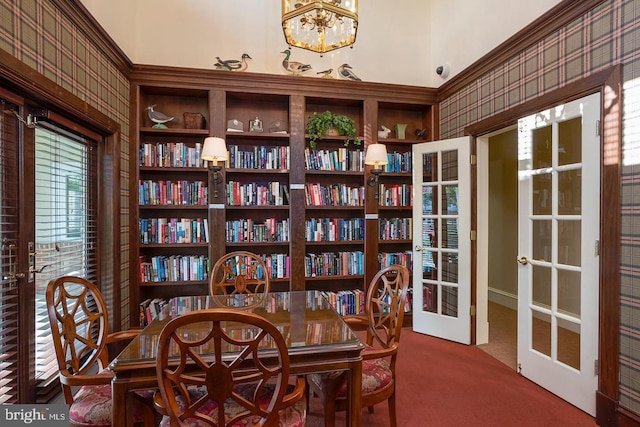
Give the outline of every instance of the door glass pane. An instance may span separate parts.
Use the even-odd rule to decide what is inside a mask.
[[[438,297],[437,292],[438,287],[434,284],[423,284],[423,311],[435,313],[437,312],[437,301]]]
[[[547,308],[551,308],[551,268],[543,266],[532,265],[532,304]]]
[[[566,121],[558,123],[558,164],[563,165],[581,163],[582,159],[581,153],[582,143],[582,117],[577,117]]]
[[[449,151],[444,151],[441,153],[442,157],[442,181],[453,181],[458,179],[458,150],[451,150]]]
[[[438,181],[438,168],[437,153],[424,153],[422,157],[423,167],[423,182],[434,182]]]
[[[442,215],[458,215],[458,185],[442,185]]]
[[[562,269],[558,269],[558,311],[575,317],[580,319],[581,311],[581,273],[578,271],[571,271]]]
[[[534,215],[550,215],[552,211],[552,175],[550,172],[532,176],[533,189],[532,206]]]
[[[438,199],[437,192],[438,188],[437,186],[429,185],[422,185],[422,215],[432,215],[437,214],[438,210],[438,205],[437,207]]]
[[[558,263],[575,266],[580,266],[581,254],[581,220],[558,220]]]
[[[423,260],[422,264],[423,270],[423,279],[436,280],[437,278],[437,266],[436,261],[437,263],[438,252],[427,250],[422,251],[423,257],[422,255]]]
[[[443,228],[441,236],[442,236],[442,248],[457,249],[458,247],[458,218],[446,218],[442,220],[442,224]]]
[[[458,253],[448,253],[446,252],[442,254],[443,258],[442,267],[442,275],[441,280],[446,282],[453,283],[458,283]]]
[[[533,240],[532,245],[533,245],[532,250],[533,259],[543,261],[551,262],[551,236],[552,224],[551,220],[532,220],[532,236]]]
[[[578,370],[580,369],[580,325],[558,317],[557,359],[561,362]]]
[[[422,246],[425,248],[438,248],[438,242],[437,229],[438,220],[431,218],[426,218],[421,222],[423,222],[422,229],[423,234],[422,237]]]
[[[580,215],[581,211],[581,169],[576,170],[562,171],[558,172],[558,213],[562,215]]]
[[[442,286],[442,315],[453,317],[458,317],[458,287]]]
[[[531,135],[532,157],[532,166],[534,170],[537,169],[549,168],[552,164],[552,126],[547,126],[532,130]]]
[[[532,348],[550,357],[551,355],[551,317],[550,315],[533,310],[530,311],[532,316],[531,323],[532,327],[531,336]]]

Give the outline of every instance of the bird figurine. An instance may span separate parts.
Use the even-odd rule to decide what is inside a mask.
[[[154,110],[155,104],[145,108],[151,121],[155,123],[152,127],[158,129],[167,129],[165,123],[172,122],[178,122],[178,118],[174,116],[168,116],[163,113],[159,111]]]
[[[311,65],[289,60],[291,52],[287,49],[280,53],[285,53],[285,57],[282,63],[283,68],[294,75],[298,75],[311,69]]]
[[[340,66],[338,70],[340,76],[346,79],[357,81],[361,81],[361,79],[352,71],[352,67],[348,64],[345,63]]]
[[[424,129],[417,129],[414,131],[415,135],[419,138],[424,138],[426,134],[427,130],[427,128],[422,128]]]
[[[321,75],[322,78],[332,78],[334,77],[330,74],[333,72],[333,68],[329,68],[329,69],[315,73],[318,75]]]
[[[245,71],[248,66],[247,60],[252,59],[248,54],[244,53],[239,60],[232,59],[230,60],[223,60],[219,57],[216,58],[218,62],[214,65],[218,70],[237,71]]]

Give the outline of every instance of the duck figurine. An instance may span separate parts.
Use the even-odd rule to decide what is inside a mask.
[[[223,60],[219,57],[216,57],[217,61],[214,65],[218,70],[237,71],[245,71],[248,67],[247,59],[252,59],[248,54],[244,53],[239,60],[232,59],[230,60]]]
[[[167,129],[165,123],[172,122],[178,122],[178,118],[174,116],[169,116],[159,111],[154,110],[155,104],[145,108],[151,121],[155,123],[152,127],[158,129]]]
[[[294,75],[298,75],[311,69],[311,65],[289,60],[291,53],[289,49],[287,49],[280,53],[284,53],[285,57],[282,63],[283,68]]]
[[[347,65],[346,63],[341,65],[338,69],[339,75],[344,78],[347,79],[357,81],[361,81],[361,79],[352,71],[352,67],[348,64]]]
[[[331,75],[333,71],[333,68],[329,68],[329,69],[315,73],[323,78],[333,78],[333,76]]]

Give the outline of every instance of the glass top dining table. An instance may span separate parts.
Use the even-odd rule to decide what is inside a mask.
[[[275,325],[283,335],[288,347],[292,375],[301,375],[318,372],[346,370],[349,389],[349,426],[360,426],[360,408],[362,356],[363,343],[318,290],[267,293],[256,301],[242,301],[239,296],[222,300],[217,297],[208,295],[175,297],[170,300],[158,317],[142,330],[108,366],[115,374],[112,382],[113,400],[113,419],[131,420],[128,391],[158,386],[155,371],[156,343],[162,329],[172,318],[193,310],[230,306],[260,315]],[[264,352],[268,353],[269,349],[265,347]]]

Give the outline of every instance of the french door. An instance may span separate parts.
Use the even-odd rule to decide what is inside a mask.
[[[26,108],[23,100],[0,88],[0,249],[1,272],[0,287],[0,403],[45,403],[61,391],[57,381],[58,368],[51,340],[50,329],[45,302],[46,285],[51,278],[67,274],[81,276],[95,281],[97,276],[97,228],[96,224],[97,182],[97,144],[94,133],[86,131],[93,139],[68,130],[49,121],[25,113]]]
[[[521,374],[592,415],[595,414],[598,358],[598,309],[600,178],[600,139],[598,128],[600,113],[600,94],[596,94],[546,110],[522,119],[518,123],[518,264],[518,364]]]
[[[414,301],[412,317],[414,331],[470,345],[471,338],[470,309],[471,304],[470,243],[470,221],[471,217],[470,198],[470,141],[467,137],[413,145],[413,225],[414,260],[413,289]]]

